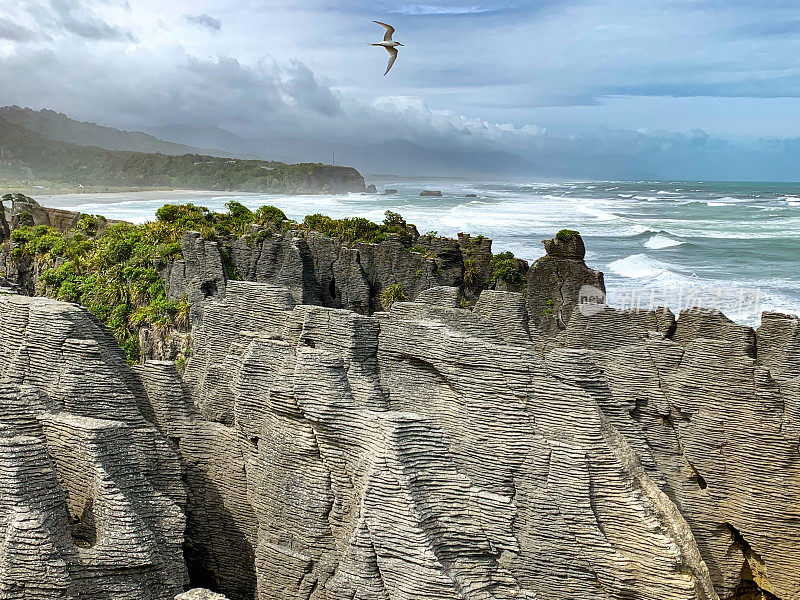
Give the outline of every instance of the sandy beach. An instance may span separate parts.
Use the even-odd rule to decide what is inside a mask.
[[[198,190],[147,190],[145,191],[131,191],[84,193],[50,194],[32,195],[36,201],[45,206],[68,209],[86,204],[115,204],[123,202],[140,202],[159,201],[182,202],[196,202],[203,199],[233,196],[243,196],[252,195],[245,192]]]

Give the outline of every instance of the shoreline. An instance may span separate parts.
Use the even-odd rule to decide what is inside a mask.
[[[249,192],[179,189],[160,190],[123,191],[105,192],[72,192],[68,193],[31,195],[38,203],[55,208],[72,208],[85,204],[116,204],[121,202],[140,201],[144,202],[171,199],[192,199],[209,198],[225,196],[236,196],[261,195],[256,192]]]

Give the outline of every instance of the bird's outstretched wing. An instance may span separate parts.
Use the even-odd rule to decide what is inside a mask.
[[[393,27],[385,23],[374,21],[375,23],[380,25],[385,28],[384,41],[392,41],[392,36],[395,31]]]
[[[396,59],[399,51],[395,48],[386,47],[386,49],[390,55],[387,68],[384,74],[384,77],[392,67]]]

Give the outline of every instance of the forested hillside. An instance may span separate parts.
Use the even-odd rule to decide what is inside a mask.
[[[194,146],[171,142],[140,131],[129,131],[78,120],[61,113],[46,109],[38,110],[16,106],[1,106],[0,117],[8,121],[40,134],[43,138],[82,145],[98,147],[113,150],[118,150],[175,155],[192,154],[209,154],[215,156],[234,158],[233,154],[215,148]],[[245,158],[256,158],[250,155]]]
[[[40,134],[0,117],[0,187],[7,188],[57,185],[84,189],[101,188],[175,188],[267,192],[310,193],[328,191],[363,191],[365,182],[357,170],[347,167],[336,167],[313,163],[289,164],[269,161],[236,159],[195,154],[175,156],[163,154],[108,150],[47,139]]]

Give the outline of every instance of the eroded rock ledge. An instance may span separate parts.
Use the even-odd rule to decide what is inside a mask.
[[[473,311],[459,307],[463,287],[433,287],[373,315],[308,302],[306,279],[264,274],[259,281],[219,280],[215,290],[205,286],[217,270],[199,239],[169,280],[194,295],[191,352],[182,377],[172,361],[150,361],[131,368],[110,336],[79,306],[38,298],[0,294],[0,597],[15,599],[76,598],[169,599],[190,586],[207,588],[233,599],[396,600],[493,599],[637,599],[800,598],[800,361],[800,318],[766,313],[758,331],[732,323],[717,311],[696,309],[675,317],[667,311],[579,310],[572,295],[559,296],[560,324],[537,323],[530,293],[482,290]],[[569,247],[566,255],[548,254],[562,274],[577,269],[584,280],[596,278]]]

